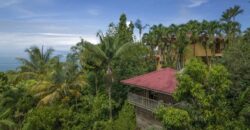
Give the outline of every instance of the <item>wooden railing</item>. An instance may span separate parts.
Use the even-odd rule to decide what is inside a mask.
[[[141,96],[137,95],[138,94],[129,93],[128,96],[128,101],[129,103],[138,107],[140,107],[144,109],[148,110],[152,112],[154,112],[155,109],[160,105],[168,106],[166,105],[168,104],[166,104],[161,101],[159,101],[151,99]]]

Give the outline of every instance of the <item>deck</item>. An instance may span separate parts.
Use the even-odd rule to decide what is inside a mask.
[[[138,94],[129,93],[128,96],[128,102],[131,104],[141,108],[145,109],[149,111],[154,112],[155,109],[160,105],[168,106],[169,105],[162,102],[164,101],[159,101],[151,99],[141,96],[137,95]]]

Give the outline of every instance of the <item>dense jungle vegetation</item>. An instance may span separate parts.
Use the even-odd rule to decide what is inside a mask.
[[[126,99],[128,91],[133,88],[120,84],[120,80],[145,73],[155,70],[157,62],[155,56],[158,55],[162,57],[162,61],[163,67],[171,67],[181,71],[178,74],[178,88],[174,95],[174,99],[178,102],[182,102],[182,106],[161,107],[155,111],[157,116],[162,122],[167,129],[181,130],[185,129],[210,130],[241,130],[250,129],[250,28],[242,31],[240,27],[240,23],[236,21],[236,17],[244,11],[238,6],[234,6],[223,12],[220,20],[210,21],[205,20],[201,21],[191,20],[187,23],[178,25],[174,24],[167,26],[161,24],[149,26],[138,20],[127,25],[127,19],[125,14],[120,15],[119,23],[110,23],[106,32],[98,31],[97,36],[101,42],[97,44],[93,44],[83,39],[74,46],[73,45],[64,62],[61,57],[53,54],[54,50],[50,48],[32,46],[24,51],[29,55],[27,59],[21,57],[17,58],[21,65],[15,70],[0,73],[0,130],[136,130],[136,125],[134,107],[127,103]],[[225,45],[221,59],[214,56],[210,58],[205,58],[205,62],[198,58],[189,60],[185,65],[185,55],[187,45],[197,43],[202,45],[205,50],[210,49],[214,51],[214,46],[217,41]],[[140,34],[133,34],[136,28]]]

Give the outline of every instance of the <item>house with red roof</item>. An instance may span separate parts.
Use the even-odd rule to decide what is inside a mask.
[[[156,120],[153,113],[156,108],[160,105],[170,105],[174,103],[174,101],[172,95],[175,91],[177,87],[176,72],[178,72],[174,69],[170,68],[163,68],[152,72],[137,76],[124,80],[121,81],[121,83],[129,86],[135,88],[133,91],[129,92],[128,97],[128,102],[133,105],[134,105],[136,110],[136,114],[137,126],[141,129],[146,129],[153,126],[153,127],[158,128],[162,128],[162,126],[160,122]]]
[[[136,107],[136,115],[137,125],[142,129],[148,129],[149,126],[155,126],[156,129],[162,129],[162,126],[160,122],[156,120],[153,113],[156,108],[160,105],[164,105],[166,106],[174,104],[175,102],[172,96],[177,88],[176,70],[171,68],[162,68],[162,55],[156,55],[157,64],[156,65],[157,70],[152,72],[137,76],[127,79],[121,81],[121,83],[129,86],[135,88],[129,92],[128,97],[128,102]],[[209,62],[212,56],[218,57],[222,57],[222,51],[226,46],[222,44],[224,39],[216,38],[216,43],[213,50],[209,48],[205,49],[201,44],[197,43],[188,45],[186,50],[190,50],[185,52],[184,60],[185,62],[194,57],[200,57],[205,62]],[[180,69],[182,68],[177,68]]]

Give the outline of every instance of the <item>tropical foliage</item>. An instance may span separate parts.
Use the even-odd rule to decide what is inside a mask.
[[[33,46],[25,50],[27,58],[17,58],[21,65],[15,70],[6,72],[0,72],[0,129],[7,130],[55,130],[136,130],[136,119],[134,106],[132,106],[126,101],[127,95],[131,88],[120,84],[120,80],[145,73],[163,67],[171,67],[178,70],[178,87],[173,96],[177,104],[166,107],[160,107],[155,113],[156,117],[162,122],[165,128],[181,130],[186,129],[227,129],[231,130],[238,129],[249,129],[250,116],[250,70],[249,66],[250,62],[250,28],[241,31],[240,24],[235,18],[244,11],[237,5],[223,12],[220,20],[206,21],[191,20],[186,23],[178,25],[174,24],[167,26],[161,24],[149,26],[140,20],[132,21],[128,21],[125,14],[120,15],[119,23],[110,23],[106,32],[99,31],[97,34],[100,43],[94,44],[83,39],[74,46],[72,46],[70,51],[64,59],[60,55],[55,55],[54,50],[50,48]],[[196,53],[196,49],[204,49],[205,55],[201,56]],[[138,34],[134,34],[134,29],[138,29]]]

